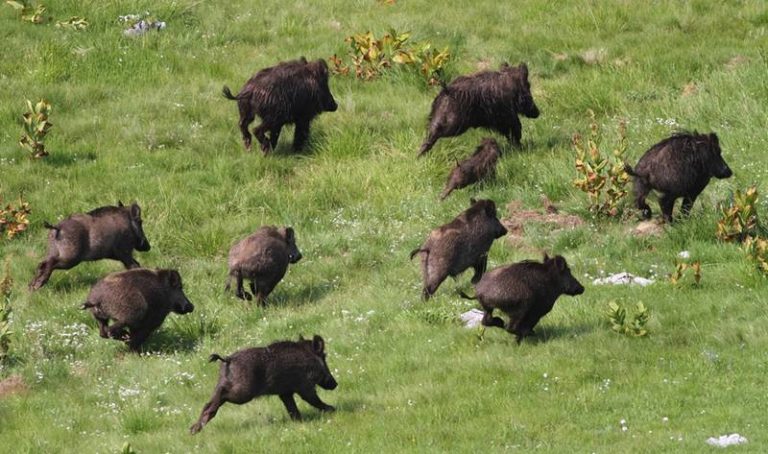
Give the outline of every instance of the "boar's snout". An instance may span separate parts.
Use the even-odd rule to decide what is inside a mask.
[[[303,257],[300,251],[296,250],[289,253],[288,257],[290,264],[294,264],[301,260]]]
[[[334,377],[330,373],[327,369],[322,380],[319,384],[320,387],[327,390],[334,390],[338,385],[338,384]]]
[[[508,231],[501,223],[497,218],[495,221],[495,236],[496,238],[500,238],[504,236],[508,233]]]
[[[731,177],[733,173],[729,166],[725,162],[721,160],[721,163],[717,167],[714,173],[714,176],[719,179],[725,179]]]
[[[324,95],[322,97],[322,110],[329,112],[334,112],[339,108],[329,89],[326,88]]]
[[[534,119],[539,117],[540,113],[539,109],[534,102],[532,97],[527,97],[524,103],[523,107],[522,112],[526,117]]]
[[[143,234],[143,231],[142,234],[139,238],[139,241],[135,249],[138,251],[142,252],[146,252],[150,250],[151,249],[151,245]]]
[[[585,289],[569,272],[569,276],[566,277],[566,285],[565,292],[567,295],[574,296],[584,294]]]
[[[193,312],[195,306],[185,297],[184,297],[174,305],[174,312],[178,314],[185,314]]]

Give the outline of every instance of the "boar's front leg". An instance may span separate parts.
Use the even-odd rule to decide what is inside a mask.
[[[331,412],[335,411],[335,407],[327,404],[322,401],[317,394],[315,388],[310,388],[303,390],[299,391],[300,397],[308,403],[318,409],[322,411]]]
[[[141,328],[137,329],[131,329],[130,335],[127,341],[129,348],[134,352],[140,352],[141,348],[140,348],[151,332],[153,330],[146,328]]]
[[[509,124],[507,131],[505,135],[510,143],[516,148],[520,148],[521,144],[522,130],[522,125],[516,114],[512,114],[510,126]]]
[[[295,126],[293,145],[293,150],[298,151],[302,149],[305,143],[309,136],[310,126],[310,121],[306,119],[300,119],[296,121]]]
[[[698,195],[697,193],[696,195],[688,196],[683,197],[683,199],[681,209],[681,213],[686,216],[688,216],[689,215],[693,205]]]
[[[291,418],[291,419],[299,421],[301,420],[301,415],[297,407],[292,393],[288,393],[279,395],[280,398],[284,404]]]
[[[135,260],[130,252],[126,253],[122,253],[117,255],[116,259],[123,263],[124,267],[128,269],[140,268],[141,266],[138,261]]]
[[[487,254],[482,254],[484,255],[480,256],[473,266],[475,272],[471,280],[471,283],[476,284],[479,282],[487,267],[487,261],[488,257]]]
[[[50,278],[51,275],[56,266],[57,261],[55,258],[51,258],[41,262],[40,263],[37,268],[35,276],[29,285],[29,290],[33,291],[38,289],[45,285]]]
[[[488,309],[484,308],[484,315],[481,323],[483,326],[504,328],[504,323],[502,319],[498,317],[494,317],[492,314],[493,310],[492,308]]]
[[[283,125],[278,125],[270,129],[270,144],[272,149],[275,150],[277,147],[279,137],[281,132],[282,126]]]

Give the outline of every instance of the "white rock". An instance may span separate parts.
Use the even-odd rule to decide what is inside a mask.
[[[690,252],[686,250],[679,252],[678,257],[686,259],[690,258]]]
[[[627,285],[634,284],[642,286],[646,286],[655,282],[654,280],[635,276],[626,272],[622,272],[607,276],[607,277],[595,279],[593,282],[594,285],[605,285],[609,284],[618,285]]]
[[[484,315],[484,312],[478,309],[472,309],[469,311],[461,314],[460,318],[464,324],[468,328],[473,328],[481,326],[481,322]]]
[[[718,438],[712,437],[708,438],[706,442],[712,446],[723,447],[727,447],[733,445],[745,444],[749,441],[745,438],[737,433],[734,433],[729,435],[723,435]]]

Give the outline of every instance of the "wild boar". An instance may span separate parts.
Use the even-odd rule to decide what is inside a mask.
[[[443,88],[433,102],[429,119],[428,134],[419,151],[419,157],[428,152],[439,138],[460,135],[470,128],[483,127],[497,131],[506,137],[516,147],[520,145],[522,125],[517,115],[522,114],[529,118],[537,118],[540,113],[532,97],[528,77],[529,73],[526,63],[514,68],[504,62],[498,71],[483,71],[471,75],[459,77]]]
[[[500,222],[497,216],[495,203],[490,200],[471,200],[470,208],[461,213],[451,222],[435,229],[430,233],[425,243],[419,248],[413,250],[410,254],[411,260],[416,254],[421,254],[421,265],[424,284],[422,294],[424,300],[429,299],[448,276],[456,277],[470,267],[474,268],[473,283],[478,282],[485,271],[487,264],[487,254],[494,240],[505,235],[507,231]]]
[[[74,214],[56,225],[44,224],[49,230],[47,258],[38,265],[35,276],[29,285],[30,290],[37,290],[47,283],[54,269],[69,269],[84,261],[90,261],[102,259],[120,260],[127,269],[141,267],[132,255],[133,249],[143,252],[150,251],[150,246],[142,227],[141,209],[136,202],[126,207],[119,201],[117,206],[104,206],[83,214]]]
[[[481,323],[486,326],[505,327],[502,318],[493,316],[493,309],[499,309],[510,317],[505,330],[517,336],[518,344],[527,336],[533,334],[533,329],[542,317],[550,312],[557,298],[562,294],[574,296],[584,293],[584,288],[571,273],[566,260],[560,255],[551,258],[544,254],[543,264],[533,261],[525,261],[496,268],[486,273],[475,286],[476,296],[471,298],[462,292],[461,296],[468,299],[477,299],[485,313]]]
[[[232,278],[235,278],[237,283],[236,296],[241,299],[252,300],[252,295],[244,291],[242,282],[245,278],[250,279],[250,290],[260,304],[264,305],[266,298],[285,274],[289,263],[294,265],[303,257],[296,245],[294,229],[290,227],[278,228],[271,226],[265,226],[237,243],[230,249],[228,261],[229,275],[226,284],[226,290],[229,291]]]
[[[190,433],[195,434],[216,415],[218,410],[226,401],[240,405],[248,402],[260,396],[271,395],[279,395],[292,420],[302,420],[294,399],[294,394],[298,393],[303,400],[322,411],[335,411],[334,407],[322,402],[315,389],[316,384],[327,390],[334,390],[338,386],[326,363],[325,342],[321,336],[315,335],[311,342],[300,337],[298,342],[284,341],[274,343],[266,347],[250,348],[239,351],[225,358],[215,353],[210,356],[209,361],[222,361],[218,381],[211,399],[204,407],[197,422],[190,427]]]
[[[89,309],[99,325],[99,333],[102,338],[111,338],[125,341],[132,351],[138,351],[148,336],[161,325],[169,313],[186,314],[192,312],[194,308],[184,293],[181,276],[176,270],[162,269],[155,270],[143,269],[133,269],[110,274],[93,286],[82,309]]]
[[[311,121],[322,112],[333,112],[337,110],[337,105],[331,93],[328,82],[329,73],[327,63],[321,59],[311,62],[302,57],[298,60],[282,62],[275,66],[263,69],[250,78],[237,95],[233,95],[227,86],[223,86],[223,94],[228,99],[237,101],[240,114],[239,125],[246,150],[250,151],[252,139],[248,127],[257,114],[263,122],[253,131],[265,155],[276,148],[282,127],[292,122],[295,126],[293,149],[300,150],[308,138]]]
[[[652,189],[662,193],[659,202],[663,218],[667,222],[672,222],[672,213],[676,199],[682,197],[682,213],[688,215],[696,199],[706,186],[711,177],[722,179],[732,177],[732,171],[722,157],[718,138],[715,133],[699,134],[695,131],[677,133],[651,147],[640,159],[634,169],[628,165],[624,166],[627,173],[634,177],[635,202],[644,219],[651,218],[651,208],[644,200]]]
[[[501,152],[497,142],[491,138],[484,138],[473,154],[473,155],[457,164],[449,176],[445,186],[440,196],[440,200],[444,200],[453,190],[463,188],[495,174],[496,164]]]

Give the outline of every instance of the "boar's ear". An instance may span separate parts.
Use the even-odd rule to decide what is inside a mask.
[[[322,337],[318,335],[314,335],[312,342],[312,345],[313,349],[317,354],[322,355],[324,352],[324,341]]]
[[[141,215],[141,209],[138,204],[134,202],[131,206],[130,209],[131,217],[135,219],[140,219]]]
[[[314,68],[318,75],[327,77],[329,70],[328,71],[328,66],[325,60],[323,59],[318,59],[318,60],[314,62]]]
[[[519,67],[520,72],[522,80],[527,80],[529,75],[529,71],[526,63],[521,63]]]
[[[299,58],[299,62],[306,65],[307,61],[305,57],[306,56],[302,56]]]
[[[305,340],[302,334],[300,334],[299,337],[299,342],[301,342]]]
[[[543,263],[546,264],[551,260],[546,251],[544,251],[543,254]]]
[[[285,239],[287,243],[294,243],[295,241],[295,233],[293,228],[291,227],[285,227],[284,229],[284,233]]]
[[[717,134],[713,132],[709,134],[709,139],[711,147],[716,151],[719,147],[719,140]]]
[[[181,277],[177,270],[165,270],[165,277],[167,285],[172,288],[182,288],[182,282]]]
[[[567,267],[566,261],[565,260],[562,256],[558,255],[554,257],[553,261],[556,268],[559,272],[563,272]]]
[[[496,203],[491,200],[487,200],[485,203],[485,211],[488,217],[496,217],[496,208],[495,204]]]
[[[503,62],[500,66],[500,70],[502,71],[510,69],[510,67],[508,63],[507,62]]]
[[[476,199],[471,197],[470,200],[470,206],[472,206],[477,203],[477,200]]]
[[[122,201],[120,200],[117,201],[117,206],[120,207],[124,207],[124,205]]]

